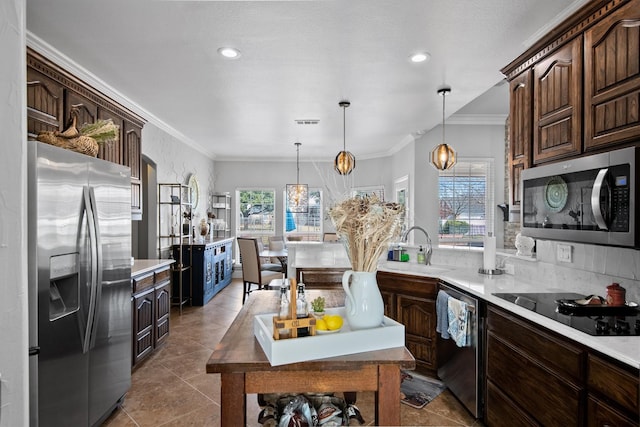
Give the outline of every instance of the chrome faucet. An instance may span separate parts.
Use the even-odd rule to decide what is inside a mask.
[[[419,226],[411,226],[408,230],[404,232],[401,238],[401,243],[406,243],[408,238],[408,234],[413,230],[419,230],[423,232],[426,237],[427,241],[427,247],[425,255],[425,265],[431,265],[432,247],[432,243],[429,235],[427,231],[423,228]]]

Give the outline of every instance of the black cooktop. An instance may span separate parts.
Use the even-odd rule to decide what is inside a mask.
[[[528,309],[546,317],[564,324],[588,334],[596,336],[619,336],[640,335],[640,312],[637,307],[623,307],[609,311],[605,309],[587,311],[583,310],[572,310],[557,301],[567,301],[585,298],[585,295],[573,293],[494,293],[495,296]]]

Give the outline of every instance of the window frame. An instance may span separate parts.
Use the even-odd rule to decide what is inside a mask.
[[[288,231],[286,230],[287,226],[287,202],[288,204],[286,189],[283,193],[282,220],[282,229],[281,227],[282,235],[286,238],[289,236],[301,236],[302,240],[315,241],[322,241],[322,238],[324,230],[324,206],[323,199],[324,197],[322,187],[309,187],[308,192],[310,198],[314,193],[319,193],[319,199],[315,205],[318,206],[319,231],[305,232],[300,232],[296,227],[296,230]],[[301,214],[291,213],[295,217],[299,215],[310,215],[309,213]],[[313,206],[310,201],[309,206],[309,210]],[[296,222],[296,226],[298,226],[297,221]]]
[[[236,221],[235,232],[237,237],[241,237],[245,236],[252,237],[260,237],[264,240],[265,237],[276,235],[276,221],[277,213],[276,192],[276,188],[254,187],[244,187],[235,189],[235,215]],[[271,229],[256,229],[252,230],[243,227],[245,223],[245,219],[244,214],[241,209],[241,192],[271,192],[273,197],[273,207],[271,223],[272,223]],[[248,218],[247,219],[247,227],[249,227]]]
[[[495,233],[495,228],[493,208],[495,201],[495,160],[490,158],[459,158],[457,163],[452,169],[438,172],[438,204],[439,208],[438,219],[438,245],[442,247],[459,248],[484,248],[484,237],[490,233]],[[467,236],[456,237],[454,232],[452,237],[445,238],[444,230],[451,226],[446,223],[453,218],[446,218],[442,216],[443,203],[442,192],[442,181],[443,177],[458,177],[462,179],[468,177],[484,177],[484,193],[482,198],[484,205],[483,218],[472,217],[472,210],[470,206],[466,207],[467,217],[458,215],[453,219],[457,221],[464,221],[468,229],[467,233],[472,233]],[[463,164],[466,171],[470,171],[473,164],[481,164],[485,172],[481,174],[475,174],[468,172],[462,175],[456,172]],[[470,191],[464,194],[471,199],[469,195]],[[479,231],[473,234],[474,227]],[[453,200],[455,201],[455,194]]]

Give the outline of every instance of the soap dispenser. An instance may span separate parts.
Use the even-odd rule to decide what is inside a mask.
[[[421,244],[417,253],[417,263],[420,264],[426,264],[426,254]]]

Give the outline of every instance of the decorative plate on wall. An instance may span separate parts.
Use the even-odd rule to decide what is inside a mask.
[[[568,190],[566,182],[559,176],[554,176],[549,179],[544,187],[543,196],[545,205],[550,212],[560,212],[566,204],[568,195]]]
[[[193,209],[197,208],[199,200],[199,184],[195,174],[192,174],[189,179],[188,182],[188,186],[190,187],[191,193],[191,197],[192,209]]]

